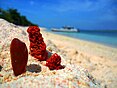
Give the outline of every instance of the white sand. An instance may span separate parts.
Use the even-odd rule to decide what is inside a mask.
[[[47,46],[47,50],[58,53],[62,58],[62,64],[66,66],[66,68],[62,70],[56,71],[49,71],[49,69],[43,65],[46,63],[37,61],[32,57],[29,55],[28,63],[27,66],[29,66],[30,68],[29,69],[26,73],[21,75],[17,77],[14,77],[11,65],[9,48],[11,40],[15,37],[19,38],[21,41],[25,42],[28,48],[29,48],[28,34],[26,33],[27,27],[19,27],[12,24],[10,24],[6,21],[0,19],[0,66],[4,67],[1,69],[0,74],[0,82],[1,82],[0,86],[4,87],[8,87],[9,85],[11,88],[15,87],[13,85],[19,84],[19,87],[23,87],[27,85],[31,87],[35,86],[40,87],[37,85],[41,85],[41,88],[42,88],[44,83],[47,84],[48,80],[52,80],[52,82],[48,84],[48,85],[47,88],[54,88],[55,86],[50,87],[50,85],[49,84],[54,85],[58,85],[58,87],[56,88],[60,88],[60,85],[64,87],[65,88],[73,88],[73,86],[80,88],[89,88],[89,87],[93,88],[97,88],[99,87],[98,83],[99,83],[101,88],[117,88],[117,48],[113,48],[85,41],[71,38],[58,35],[50,33],[43,31],[43,27],[41,32],[44,38],[44,40]],[[29,72],[33,70],[38,71],[38,73],[32,72]],[[30,64],[32,64],[37,65],[31,67],[30,66]],[[55,80],[59,78],[60,78],[59,81]],[[57,82],[61,82],[59,83],[61,84],[56,84]],[[39,68],[41,65],[41,71]],[[89,74],[91,72],[92,76]],[[95,78],[97,79],[95,81],[94,77]],[[70,73],[69,69],[71,69]],[[39,79],[43,79],[43,81],[41,80]],[[34,80],[35,78],[35,81],[31,81]],[[60,77],[63,76],[65,77]]]
[[[66,60],[67,61],[70,63],[75,64],[76,64],[85,68],[97,79],[103,84],[103,83],[107,85],[107,88],[116,88],[117,86],[117,48],[113,48],[98,44],[90,42],[77,39],[75,39],[67,37],[54,34],[45,32],[41,32],[44,34],[45,40],[48,39],[50,39],[59,49],[64,51],[68,57]]]

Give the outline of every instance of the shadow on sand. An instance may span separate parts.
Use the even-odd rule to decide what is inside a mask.
[[[41,66],[36,64],[30,64],[30,65],[26,67],[26,70],[30,72],[34,72],[37,73],[41,72]]]
[[[0,65],[0,71],[1,71],[3,67]]]

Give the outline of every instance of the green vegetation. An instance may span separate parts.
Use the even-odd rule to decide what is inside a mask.
[[[17,9],[10,9],[6,10],[6,11],[0,8],[0,18],[2,18],[8,21],[17,25],[26,26],[33,25],[37,25],[35,24],[34,24],[27,20],[28,19],[24,16],[21,16],[19,12],[18,13]]]

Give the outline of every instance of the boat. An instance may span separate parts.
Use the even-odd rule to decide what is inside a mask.
[[[55,32],[79,32],[79,29],[77,29],[73,27],[67,26],[65,26],[59,29],[53,28],[52,27],[52,31]]]

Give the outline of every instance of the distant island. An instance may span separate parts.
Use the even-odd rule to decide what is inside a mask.
[[[23,16],[16,10],[18,9],[13,9],[11,8],[7,10],[2,10],[4,9],[0,8],[0,18],[2,18],[6,20],[11,23],[22,26],[27,26],[34,25],[38,25],[36,24],[35,24],[29,21],[26,17],[27,16]]]

